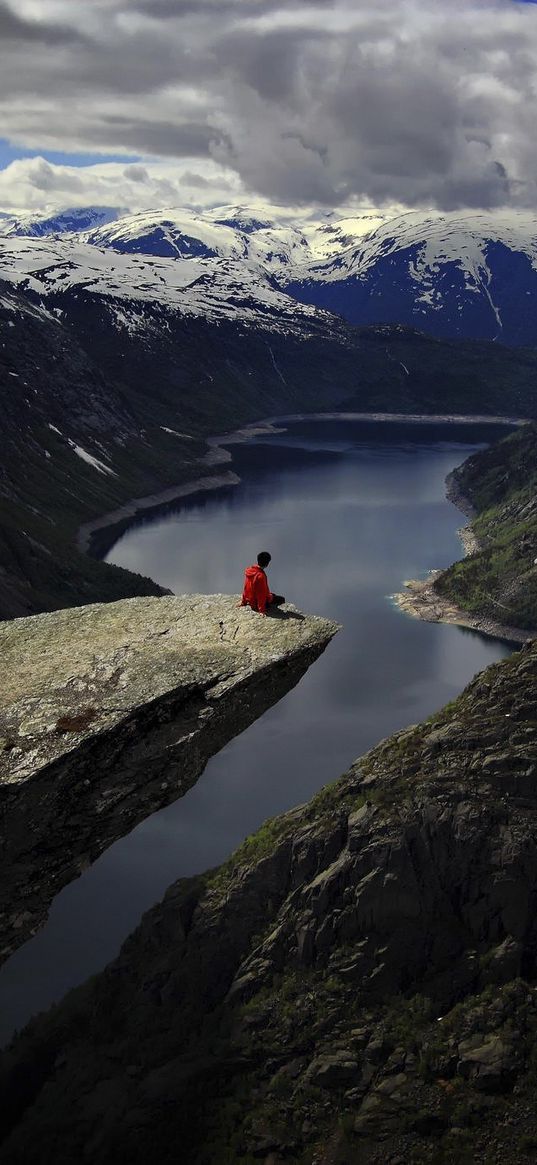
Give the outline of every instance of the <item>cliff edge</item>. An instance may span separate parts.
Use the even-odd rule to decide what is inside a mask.
[[[266,823],[220,870],[175,884],[124,945],[118,958],[102,973],[24,1030],[0,1062],[0,1082],[5,1100],[3,1159],[11,1165],[68,1165],[80,1156],[101,1162],[189,1161],[189,1165],[293,1162],[298,1165],[384,1165],[395,1162],[520,1165],[537,1145],[534,1093],[537,1055],[537,722],[537,645],[532,644],[477,677],[459,698],[434,717],[381,743],[305,806]]]
[[[328,620],[301,614],[289,605],[265,619],[237,605],[237,597],[192,595],[187,597],[137,598],[58,611],[0,624],[0,781],[2,884],[0,891],[0,949],[3,959],[43,923],[51,898],[114,841],[131,830],[139,821],[184,794],[198,778],[209,758],[289,690],[335,634],[338,626]]]

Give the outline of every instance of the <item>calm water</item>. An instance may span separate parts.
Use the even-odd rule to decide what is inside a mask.
[[[478,670],[509,653],[507,645],[455,627],[422,623],[400,614],[388,598],[405,578],[418,577],[461,556],[456,532],[462,516],[444,497],[444,476],[473,450],[500,435],[498,427],[321,422],[293,424],[288,433],[266,442],[233,447],[241,486],[193,500],[178,512],[148,520],[127,532],[108,555],[109,560],[150,575],[177,592],[236,592],[241,588],[242,570],[262,548],[273,554],[270,576],[273,588],[304,609],[335,618],[344,628],[292,692],[211,761],[196,787],[181,800],[151,818],[117,844],[54,901],[48,925],[0,970],[1,1038],[109,961],[147,908],[160,898],[170,882],[218,863],[264,819],[302,801],[345,770],[350,761],[387,734],[423,718],[452,698]]]

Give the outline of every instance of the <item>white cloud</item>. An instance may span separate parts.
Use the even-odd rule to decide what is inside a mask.
[[[274,201],[330,204],[365,197],[378,204],[457,206],[537,206],[537,157],[533,141],[537,118],[537,6],[505,0],[395,0],[281,0],[76,0],[0,0],[0,112],[4,134],[15,144],[33,149],[134,154],[143,158],[138,173],[116,172],[126,206],[143,189],[159,201],[203,202],[223,179],[222,194],[244,190]],[[13,172],[3,179],[7,191],[18,181],[24,203],[47,189],[54,198],[60,176],[39,172]],[[112,172],[92,167],[93,174],[79,177],[85,189],[101,188],[92,201],[109,202]],[[78,200],[76,185],[71,184],[71,202]],[[191,175],[200,175],[197,197]],[[157,167],[152,159],[169,159]]]
[[[166,206],[189,206],[201,208],[222,203],[235,202],[244,198],[244,191],[236,174],[210,161],[200,161],[195,169],[190,162],[103,163],[86,166],[55,165],[40,157],[15,160],[0,172],[0,207],[6,211],[26,210],[45,211],[92,205],[119,207],[132,212]]]

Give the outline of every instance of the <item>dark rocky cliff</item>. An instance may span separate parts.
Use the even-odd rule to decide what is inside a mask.
[[[414,726],[378,746],[306,806],[264,825],[221,869],[171,887],[160,906],[150,911],[109,968],[23,1032],[2,1059],[4,1162],[65,1165],[78,1158],[102,1162],[275,1163],[284,1161],[323,1165],[401,1162],[501,1162],[518,1165],[534,1152],[537,1139],[534,1093],[537,1025],[537,718],[537,645],[531,645],[479,675],[454,703],[423,725]]]

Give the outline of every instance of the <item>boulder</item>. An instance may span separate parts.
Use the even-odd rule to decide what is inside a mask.
[[[459,1043],[459,1060],[458,1069],[460,1074],[470,1078],[474,1088],[486,1093],[494,1093],[508,1090],[513,1084],[517,1069],[517,1057],[513,1046],[497,1034],[482,1035],[476,1034]]]
[[[307,1078],[318,1086],[327,1089],[338,1089],[344,1087],[348,1087],[351,1082],[357,1080],[359,1073],[359,1066],[352,1053],[342,1050],[331,1054],[323,1055],[313,1060],[307,1071]]]

